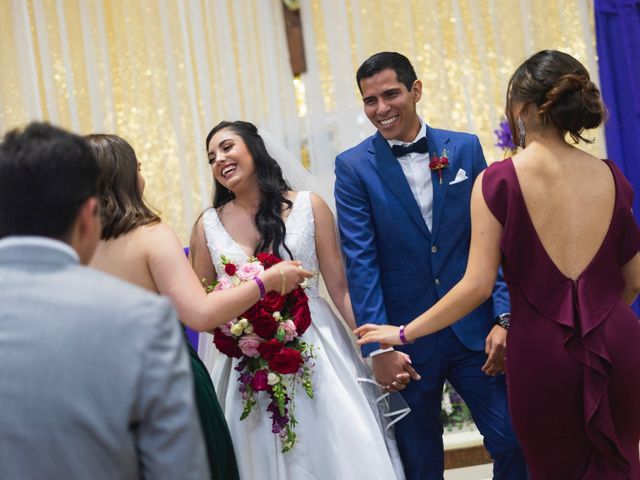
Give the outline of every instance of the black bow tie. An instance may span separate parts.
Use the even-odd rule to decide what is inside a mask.
[[[427,139],[426,136],[421,138],[417,141],[406,146],[400,145],[393,145],[391,148],[393,153],[396,157],[400,157],[406,155],[410,153],[428,153],[428,148]]]

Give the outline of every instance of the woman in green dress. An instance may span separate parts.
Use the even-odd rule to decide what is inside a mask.
[[[140,164],[132,147],[123,139],[115,135],[95,134],[87,137],[101,168],[100,184],[102,231],[102,239],[90,266],[152,291],[165,295],[171,299],[183,323],[195,331],[210,331],[244,312],[269,291],[291,291],[312,273],[300,268],[300,262],[287,261],[259,274],[255,282],[247,282],[234,288],[207,294],[191,267],[175,232],[167,225],[145,204],[142,195],[145,183],[140,171]],[[187,340],[193,373],[196,399],[209,458],[212,478],[223,480],[238,479],[238,473],[231,438],[208,372]]]

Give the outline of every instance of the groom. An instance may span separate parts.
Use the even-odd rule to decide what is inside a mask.
[[[422,95],[422,85],[408,59],[397,52],[380,52],[367,59],[357,71],[356,79],[363,99],[365,113],[378,132],[358,145],[340,154],[336,159],[335,199],[351,297],[357,323],[404,325],[428,309],[462,278],[467,262],[470,239],[470,197],[474,179],[487,166],[477,136],[431,128],[417,115],[416,106]],[[494,479],[527,479],[523,455],[513,433],[507,408],[504,375],[491,376],[501,371],[506,340],[506,323],[509,306],[505,284],[500,280],[491,299],[454,325],[398,349],[409,354],[421,380],[406,384],[409,368],[397,351],[380,349],[379,345],[364,345],[363,354],[371,356],[375,378],[389,389],[400,389],[411,410],[410,416],[397,424],[396,435],[408,480],[441,479],[443,474],[443,451],[440,415],[443,384],[447,378],[465,400],[494,460]]]

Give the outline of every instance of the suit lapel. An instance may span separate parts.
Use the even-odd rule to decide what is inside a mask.
[[[387,141],[377,132],[373,139],[373,148],[369,160],[381,179],[389,188],[400,203],[424,234],[429,238],[430,233],[423,218],[418,205],[407,181],[403,171],[397,159],[392,153]]]
[[[450,143],[448,136],[439,134],[427,126],[427,136],[429,144],[429,152],[430,158],[442,156],[444,150],[446,149],[449,162],[449,166],[441,170],[442,174],[442,183],[437,171],[432,171],[433,199],[433,209],[432,232],[433,239],[436,239],[439,231],[439,227],[444,211],[449,184],[455,177],[455,172],[457,171],[455,159],[455,146]]]

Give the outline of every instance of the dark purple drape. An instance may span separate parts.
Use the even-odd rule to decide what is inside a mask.
[[[596,42],[599,59],[599,73],[603,97],[609,111],[609,119],[605,129],[608,157],[616,163],[631,183],[636,193],[633,206],[636,220],[640,219],[640,60],[640,0],[594,0],[596,32]],[[634,304],[635,313],[640,315],[640,301]]]
[[[185,326],[185,330],[188,338],[194,349],[197,351],[198,347],[198,332],[191,330],[190,328]],[[184,247],[184,251],[186,256],[188,257],[189,253],[189,247]]]

